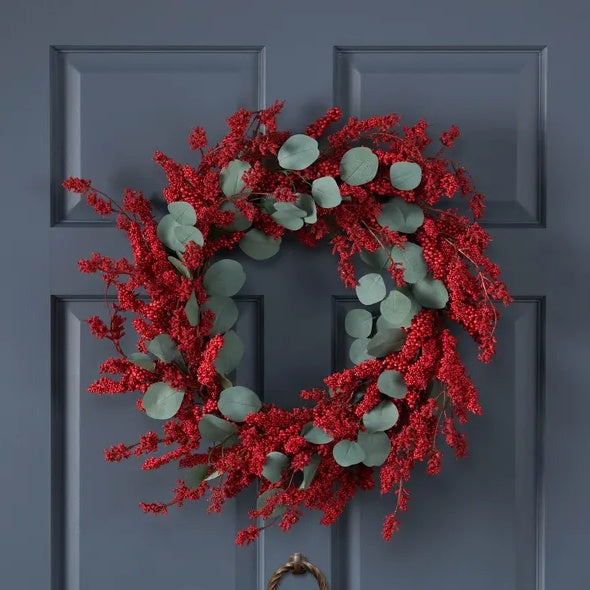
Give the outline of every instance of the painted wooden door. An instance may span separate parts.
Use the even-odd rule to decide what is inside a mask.
[[[279,2],[275,1],[30,0],[0,5],[0,172],[5,224],[2,231],[2,352],[0,356],[3,393],[0,580],[2,588],[69,590],[155,588],[261,590],[272,571],[294,551],[301,551],[326,572],[334,590],[401,589],[549,590],[586,588],[590,531],[587,417],[590,413],[585,374],[588,363],[590,208],[587,192],[590,151],[590,87],[585,70],[590,48],[590,6],[582,0],[473,2],[468,0]],[[470,370],[481,391],[485,414],[469,425],[470,455],[465,461],[445,460],[442,475],[433,478],[417,473],[412,482],[413,499],[400,532],[388,545],[379,539],[381,519],[393,500],[370,493],[358,498],[337,527],[328,530],[310,515],[287,536],[271,530],[253,547],[236,549],[232,540],[255,496],[246,494],[221,515],[207,516],[203,506],[191,505],[157,520],[140,512],[138,500],[165,498],[175,471],[142,472],[133,463],[104,464],[102,448],[131,438],[151,427],[127,396],[101,400],[84,393],[107,350],[90,336],[82,319],[102,311],[102,287],[97,278],[77,274],[76,260],[92,251],[125,255],[123,236],[59,187],[68,174],[90,177],[114,195],[128,186],[156,195],[165,181],[150,157],[156,148],[188,161],[185,138],[192,125],[205,125],[214,140],[223,134],[224,118],[240,106],[259,108],[277,98],[288,99],[283,124],[294,131],[335,103],[352,116],[398,111],[411,123],[424,116],[438,130],[456,123],[464,131],[456,157],[467,165],[490,200],[486,225],[494,237],[491,255],[501,264],[517,301],[504,316],[499,332],[500,352],[491,367],[478,366],[472,345],[464,344]],[[312,386],[345,361],[341,317],[352,296],[339,285],[334,260],[326,250],[308,254],[293,243],[267,265],[249,265],[239,329],[249,345],[239,381],[256,385],[267,399],[290,407],[299,388]],[[311,580],[291,578],[281,588],[313,588]]]

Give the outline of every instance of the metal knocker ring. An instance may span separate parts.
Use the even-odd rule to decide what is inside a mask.
[[[328,590],[327,580],[319,568],[307,560],[307,558],[300,553],[294,553],[285,564],[277,569],[271,577],[266,590],[276,590],[283,575],[287,573],[291,573],[295,575],[302,575],[309,572],[314,576],[318,583],[319,590]]]

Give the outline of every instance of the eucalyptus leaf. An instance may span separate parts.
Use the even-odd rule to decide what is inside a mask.
[[[341,440],[333,447],[333,457],[338,464],[344,467],[351,466],[363,462],[365,459],[365,453],[361,446],[356,441],[346,440]]]
[[[273,483],[278,483],[282,477],[283,471],[289,466],[290,460],[286,455],[280,452],[274,451],[267,454],[264,466],[261,475]]]
[[[184,391],[174,389],[169,384],[162,382],[157,382],[148,387],[142,399],[142,404],[148,416],[155,419],[166,420],[172,418],[178,411],[182,403],[184,396]]]
[[[127,357],[130,362],[146,370],[151,371],[155,370],[155,364],[152,358],[148,355],[144,353],[138,352],[134,352]]]
[[[223,336],[224,341],[222,346],[215,361],[215,367],[217,371],[223,375],[227,375],[238,366],[244,354],[244,346],[239,336],[233,331],[228,331]]]
[[[213,295],[204,304],[204,309],[212,311],[215,315],[214,324],[212,330],[212,334],[218,334],[226,332],[234,325],[238,318],[238,309],[233,299],[229,297]]]
[[[312,196],[307,194],[300,194],[296,203],[298,207],[304,210],[306,215],[303,219],[304,223],[312,224],[317,221],[317,209],[316,204]]]
[[[424,307],[434,309],[443,309],[447,304],[449,297],[446,287],[443,282],[429,275],[413,285],[412,292],[418,303]]]
[[[422,176],[422,171],[420,166],[413,162],[396,162],[390,166],[390,179],[393,187],[399,190],[413,190],[420,184]]]
[[[380,304],[380,311],[383,317],[394,327],[401,327],[411,310],[411,300],[404,294],[401,291],[393,289]]]
[[[192,274],[186,265],[177,258],[173,256],[167,256],[168,260],[175,268],[180,274],[187,278],[192,279]]]
[[[212,264],[205,273],[203,279],[203,285],[206,291],[209,295],[230,296],[237,294],[244,284],[246,279],[246,275],[242,266],[239,262],[231,259],[222,259]]]
[[[368,360],[372,360],[376,358],[376,357],[368,353],[368,347],[370,340],[367,338],[356,338],[351,344],[349,351],[349,358],[356,366]]]
[[[261,510],[265,507],[269,500],[276,495],[284,492],[283,488],[271,488],[258,496],[256,504],[256,509]],[[278,517],[286,511],[286,507],[282,504],[278,503],[274,508],[272,513],[270,514],[268,518]]]
[[[335,179],[329,175],[313,180],[311,188],[311,193],[313,198],[317,205],[323,208],[333,208],[337,206],[341,203],[342,199],[339,187]]]
[[[380,432],[370,433],[361,431],[358,435],[357,441],[365,453],[365,458],[363,464],[370,467],[379,466],[383,464],[389,455],[391,450],[391,441],[385,432]]]
[[[245,187],[245,184],[242,178],[245,172],[251,169],[250,163],[236,159],[229,162],[227,166],[223,167],[220,172],[219,180],[221,190],[225,196],[230,197],[242,193]]]
[[[391,231],[403,232],[406,226],[405,217],[403,210],[399,205],[397,199],[392,199],[384,204],[380,213],[376,220],[383,227],[385,227]]]
[[[187,202],[183,201],[177,201],[175,202],[169,203],[167,207],[170,214],[176,222],[182,225],[193,226],[196,224],[197,220],[196,212],[193,206]]]
[[[312,482],[314,478],[318,468],[321,461],[321,457],[317,454],[313,454],[309,463],[302,470],[303,474],[303,478],[302,482],[298,488],[303,490],[308,488]]]
[[[271,214],[271,218],[278,224],[292,231],[296,231],[302,228],[304,224],[303,217],[295,214],[291,212],[279,210]]]
[[[381,401],[378,405],[368,412],[363,415],[363,423],[368,433],[380,432],[388,430],[396,424],[399,418],[399,412],[395,404],[390,401]]]
[[[192,489],[196,489],[206,478],[210,468],[209,464],[201,464],[193,466],[189,469],[184,477],[184,482],[187,488]]]
[[[394,352],[401,350],[405,341],[406,335],[403,330],[396,328],[393,328],[381,331],[378,331],[369,341],[367,345],[367,353],[377,358],[382,358]]]
[[[356,186],[364,184],[374,179],[377,173],[379,162],[377,157],[369,147],[355,147],[348,150],[343,156],[340,163],[340,178],[349,185]]]
[[[257,394],[248,388],[243,386],[236,386],[223,390],[221,393],[218,402],[219,411],[227,418],[235,422],[242,422],[249,414],[257,412],[261,409],[262,403]]]
[[[303,426],[302,435],[305,440],[314,444],[325,444],[330,442],[334,439],[327,433],[324,430],[313,425],[313,422],[310,422]]]
[[[194,291],[192,291],[190,296],[185,305],[185,313],[190,325],[194,327],[198,325],[199,321],[199,306],[197,301],[196,296]]]
[[[228,225],[223,228],[226,231],[231,232],[235,232],[247,230],[251,226],[251,222],[243,215],[233,202],[229,201],[225,201],[219,208],[223,211],[228,211],[234,214],[234,218],[232,222]]]
[[[201,437],[205,440],[215,442],[223,441],[236,434],[238,430],[237,426],[231,422],[230,422],[212,414],[204,414],[199,421],[198,427]]]
[[[160,221],[157,226],[157,237],[165,246],[172,250],[181,252],[185,249],[183,245],[176,236],[175,231],[176,227],[181,227],[175,219],[170,214],[166,214]]]
[[[372,330],[373,321],[371,313],[365,309],[357,308],[359,309],[353,309],[348,312],[345,317],[345,329],[348,335],[354,338],[365,338],[369,336]]]
[[[360,278],[356,287],[356,293],[359,300],[363,305],[370,305],[382,301],[385,297],[387,292],[383,278],[379,273],[369,273]]]
[[[288,170],[302,170],[308,167],[316,161],[319,156],[318,142],[314,139],[304,134],[294,134],[285,141],[277,153],[278,162],[281,167]]]
[[[279,250],[281,242],[281,238],[276,239],[257,229],[253,228],[248,231],[242,238],[239,243],[240,249],[247,255],[256,260],[265,260],[275,255]]]
[[[428,268],[425,260],[423,256],[423,251],[422,247],[411,242],[406,242],[403,247],[395,246],[392,248],[391,253],[393,260],[404,268],[404,279],[407,283],[412,284],[417,282],[424,278],[428,272]]]
[[[385,267],[390,265],[390,254],[385,248],[381,247],[374,252],[370,252],[364,250],[360,252],[360,257],[362,261],[373,268],[378,271],[382,271]]]
[[[177,346],[173,339],[167,333],[163,333],[158,335],[147,344],[147,350],[165,363],[170,363],[178,359],[179,353]]]
[[[182,247],[177,251],[184,252],[186,249],[186,244],[191,241],[195,243],[199,246],[203,246],[204,242],[204,238],[201,231],[197,228],[193,226],[183,225],[178,225],[173,228],[174,235]]]
[[[377,386],[380,392],[392,398],[402,399],[406,396],[407,390],[407,386],[403,374],[394,370],[384,370],[379,376],[377,382]]]

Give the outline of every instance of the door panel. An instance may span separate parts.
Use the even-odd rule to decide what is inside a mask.
[[[2,586],[18,589],[79,590],[176,587],[262,590],[269,575],[295,551],[301,551],[328,574],[332,589],[357,590],[385,586],[404,588],[551,590],[587,586],[586,555],[590,534],[587,422],[590,406],[585,380],[590,322],[586,293],[590,292],[587,178],[590,85],[583,73],[589,49],[590,7],[582,0],[477,3],[462,0],[391,3],[384,0],[300,2],[288,6],[271,2],[164,3],[156,1],[29,0],[0,6],[0,175],[7,221],[1,233],[3,265],[1,367],[7,413],[0,436],[6,465],[1,471]],[[469,424],[470,456],[458,462],[447,452],[440,477],[431,478],[417,469],[410,483],[412,499],[398,535],[388,545],[380,540],[380,523],[393,501],[374,492],[358,496],[336,527],[320,527],[317,515],[308,515],[287,535],[268,529],[254,547],[235,548],[232,540],[256,494],[254,487],[218,515],[207,515],[205,504],[189,505],[160,519],[141,514],[138,501],[165,499],[175,482],[175,469],[142,473],[137,460],[104,464],[102,448],[159,426],[135,411],[133,394],[99,399],[85,392],[109,350],[90,336],[82,319],[102,312],[103,286],[97,277],[77,274],[76,260],[95,250],[118,258],[129,252],[122,235],[59,187],[64,175],[83,175],[117,196],[125,186],[143,190],[156,203],[165,178],[150,156],[156,148],[184,161],[194,161],[185,141],[191,126],[204,125],[212,142],[225,134],[224,119],[238,107],[260,108],[277,98],[288,99],[281,125],[296,131],[336,103],[354,117],[396,111],[410,124],[422,116],[431,122],[434,136],[453,123],[463,132],[453,156],[468,167],[488,201],[486,224],[493,236],[491,257],[500,264],[517,302],[503,315],[499,330],[499,354],[488,368],[477,363],[472,343],[460,340],[468,368],[480,390],[485,413]],[[335,261],[326,247],[311,251],[288,239],[279,256],[261,264],[242,259],[248,270],[238,329],[248,348],[236,379],[283,407],[297,405],[299,389],[320,385],[322,377],[347,365],[347,344],[342,318],[355,299],[339,282]],[[314,588],[311,580],[292,577],[280,589]]]

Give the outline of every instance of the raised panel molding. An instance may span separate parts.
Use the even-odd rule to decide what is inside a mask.
[[[104,299],[100,296],[69,296],[52,298],[52,546],[52,590],[84,590],[112,585],[111,572],[129,572],[127,580],[117,579],[118,587],[133,587],[137,568],[141,567],[157,588],[169,583],[171,572],[160,571],[157,559],[146,559],[154,549],[152,540],[155,534],[162,543],[163,561],[171,565],[176,563],[175,580],[195,580],[192,557],[196,539],[209,539],[201,551],[211,551],[211,562],[217,563],[220,554],[224,555],[225,565],[218,573],[221,588],[259,590],[264,587],[261,564],[264,534],[257,544],[247,547],[235,547],[232,533],[248,524],[247,512],[255,503],[255,491],[253,487],[228,503],[222,515],[207,515],[205,502],[187,503],[182,510],[171,510],[169,514],[155,519],[143,513],[136,505],[141,501],[163,500],[169,497],[178,473],[175,466],[169,465],[156,472],[140,471],[141,459],[130,459],[120,464],[108,464],[104,461],[102,449],[122,441],[131,443],[148,430],[158,431],[161,424],[136,411],[132,394],[97,397],[86,392],[91,381],[98,377],[98,363],[114,353],[109,342],[96,340],[84,322],[86,317],[104,312]],[[257,296],[235,297],[241,314],[236,329],[245,341],[246,353],[236,377],[242,383],[262,392],[263,299]],[[125,347],[132,349],[133,342],[130,338]]]
[[[334,102],[342,106],[347,115],[362,117],[394,111],[403,116],[402,124],[411,125],[423,117],[431,124],[431,132],[436,145],[441,131],[454,123],[460,127],[463,135],[448,155],[471,171],[478,190],[488,197],[485,224],[489,227],[539,227],[545,225],[545,123],[546,47],[459,47],[335,47]]]
[[[483,417],[472,417],[467,429],[470,443],[468,458],[456,462],[442,441],[440,447],[446,455],[441,474],[431,479],[418,465],[410,482],[412,496],[409,511],[402,515],[401,529],[389,544],[377,541],[369,543],[364,539],[379,536],[383,515],[391,510],[392,501],[373,492],[356,497],[334,529],[332,536],[332,585],[340,590],[363,590],[371,575],[378,580],[395,573],[396,585],[411,587],[415,569],[426,555],[430,564],[423,582],[427,584],[430,570],[434,588],[437,576],[453,576],[457,587],[482,587],[484,579],[495,587],[511,587],[517,590],[544,590],[545,530],[543,461],[545,357],[545,299],[541,297],[520,296],[503,315],[498,328],[499,351],[491,367],[484,367],[477,361],[473,343],[466,338],[461,338],[460,347],[469,371],[479,390],[484,411]],[[333,297],[333,371],[351,365],[347,359],[348,338],[343,329],[345,312],[359,304],[354,297]],[[439,510],[441,538],[425,539],[422,535],[426,525],[423,519],[432,519],[432,502],[445,500],[445,509]],[[488,532],[490,546],[469,547],[469,531],[476,519]],[[444,544],[435,549],[450,526],[458,543],[445,552]],[[511,377],[511,382],[497,383],[494,374]],[[497,490],[484,487],[491,480],[497,482]],[[496,557],[492,568],[486,557],[493,553]],[[471,567],[466,570],[459,565],[469,558]],[[498,437],[498,428],[505,432],[505,437]]]
[[[111,223],[100,219],[82,203],[78,195],[66,194],[60,182],[69,175],[93,179],[101,189],[117,199],[126,187],[144,191],[147,196],[158,192],[164,184],[164,174],[151,159],[156,149],[187,162],[195,161],[186,141],[191,128],[198,125],[206,126],[210,141],[218,141],[225,132],[225,122],[218,116],[220,111],[229,114],[241,107],[254,109],[263,108],[265,101],[265,76],[264,49],[260,47],[73,47],[51,47],[50,60],[51,92],[51,204],[53,225],[98,225]]]

